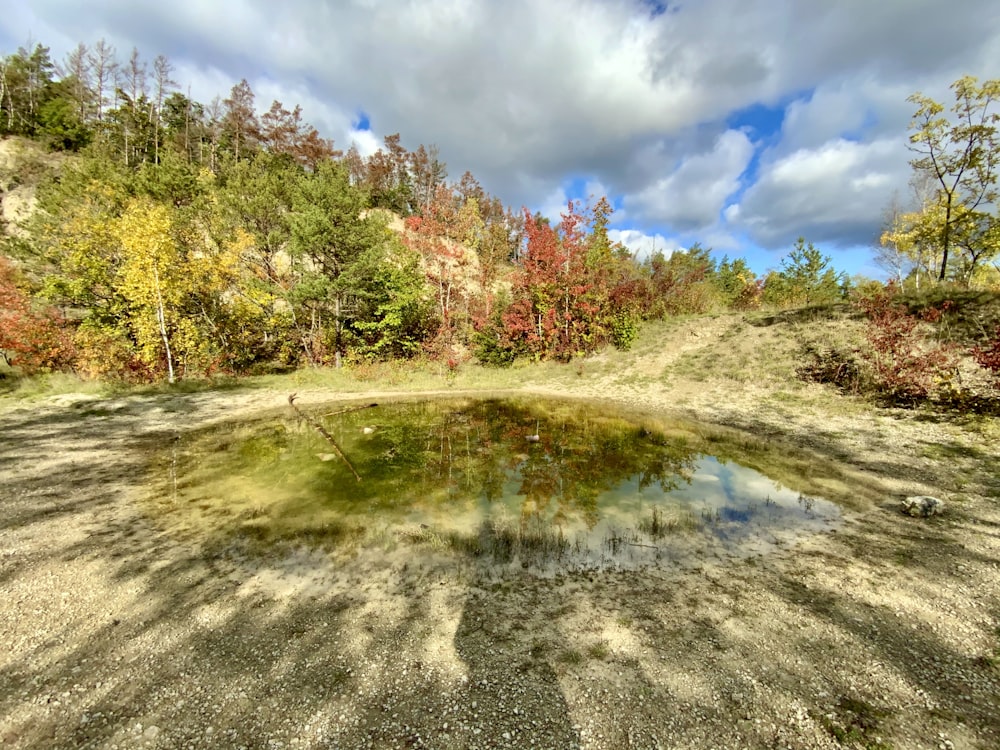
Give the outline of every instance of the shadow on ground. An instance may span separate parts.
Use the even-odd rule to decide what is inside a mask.
[[[3,479],[0,628],[11,635],[0,666],[0,736],[11,747],[504,747],[897,747],[931,746],[947,735],[957,746],[988,748],[1000,745],[998,518],[964,508],[931,522],[899,518],[890,506],[874,509],[849,529],[804,543],[798,551],[737,562],[710,560],[690,572],[568,573],[547,578],[442,562],[336,561],[304,548],[259,559],[233,539],[181,538],[159,528],[129,499],[149,448],[162,445],[209,407],[195,396],[134,398],[58,409],[11,411],[2,416],[0,475]],[[886,459],[880,470],[902,471],[898,461]]]

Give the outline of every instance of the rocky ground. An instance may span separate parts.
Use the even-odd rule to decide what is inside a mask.
[[[0,744],[17,748],[578,748],[998,748],[1000,741],[1000,428],[992,418],[956,420],[922,412],[874,410],[808,387],[785,396],[779,384],[716,378],[658,377],[721,330],[676,332],[684,344],[655,351],[633,364],[650,377],[629,379],[596,363],[572,380],[523,383],[522,390],[611,399],[651,412],[674,413],[742,430],[785,449],[836,459],[874,502],[858,500],[837,530],[808,538],[795,548],[737,562],[712,561],[681,571],[487,575],[428,560],[411,566],[397,559],[338,561],[304,548],[264,560],[163,529],[138,501],[144,457],[179,433],[283,402],[287,392],[264,388],[99,398],[68,394],[30,401],[6,398],[0,413]],[[927,520],[902,516],[898,500],[912,494],[935,495],[947,502],[945,515]],[[300,390],[300,404],[339,396],[335,393]]]

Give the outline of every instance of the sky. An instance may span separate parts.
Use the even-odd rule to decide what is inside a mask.
[[[344,150],[354,141],[364,153],[376,149],[385,135],[400,132],[403,146],[436,145],[454,181],[467,169],[508,205],[529,207],[557,220],[568,200],[607,197],[615,208],[612,236],[638,252],[670,251],[699,242],[719,256],[744,257],[758,274],[777,267],[800,235],[831,257],[837,270],[883,278],[871,255],[889,202],[910,199],[908,129],[915,106],[906,99],[917,91],[949,104],[949,84],[965,74],[984,79],[1000,77],[1000,2],[993,0],[429,0],[91,0],[5,0],[0,19],[0,55],[40,41],[57,61],[78,44],[107,40],[124,61],[135,46],[147,62],[162,53],[175,65],[174,77],[196,100],[207,103],[245,77],[262,112],[275,100],[303,106],[303,117]]]

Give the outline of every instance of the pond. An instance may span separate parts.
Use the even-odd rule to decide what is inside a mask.
[[[262,551],[288,545],[321,548],[334,555],[443,556],[471,564],[545,571],[677,566],[705,559],[753,556],[838,524],[838,505],[809,493],[816,487],[809,477],[790,477],[786,457],[753,440],[723,437],[697,425],[663,422],[597,405],[560,400],[467,398],[402,401],[379,404],[301,404],[182,436],[152,460],[152,511],[169,527],[195,536]]]

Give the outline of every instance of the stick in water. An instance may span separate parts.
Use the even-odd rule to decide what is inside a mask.
[[[356,411],[358,411],[370,408],[377,407],[378,403],[372,403],[348,408],[321,415],[324,417],[336,416]]]
[[[294,402],[297,394],[294,393],[289,395],[288,400],[289,404],[297,414],[312,426],[333,446],[336,452],[344,461],[359,482],[363,481],[353,465],[344,453],[331,435],[327,432],[323,426],[299,409]]]

